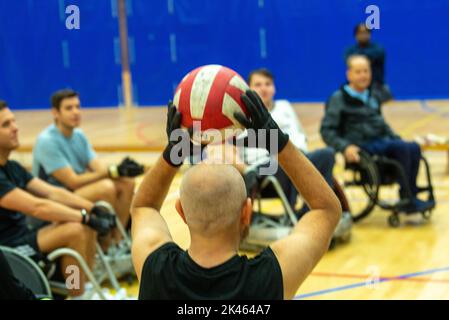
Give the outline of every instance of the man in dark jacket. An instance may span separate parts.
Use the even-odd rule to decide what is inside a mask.
[[[433,203],[422,201],[416,198],[417,190],[416,182],[421,154],[420,146],[415,143],[403,141],[390,127],[385,121],[380,110],[380,101],[376,96],[372,95],[369,86],[371,82],[371,73],[370,62],[364,55],[353,55],[347,59],[347,78],[349,83],[343,86],[332,95],[327,102],[325,115],[322,121],[320,130],[322,137],[326,144],[343,153],[347,162],[360,162],[359,153],[360,149],[372,154],[382,155],[396,160],[401,163],[409,181],[399,181],[401,186],[400,195],[402,199],[406,198],[405,188],[406,182],[410,186],[413,200],[403,208],[408,212],[416,212],[423,211],[432,207]]]
[[[388,86],[385,82],[385,51],[383,47],[378,44],[371,42],[371,30],[367,28],[364,23],[359,23],[354,29],[354,33],[357,43],[349,47],[345,50],[344,57],[346,61],[349,56],[357,54],[367,56],[370,62],[372,73],[372,88],[381,101],[382,103],[392,99],[392,94]]]

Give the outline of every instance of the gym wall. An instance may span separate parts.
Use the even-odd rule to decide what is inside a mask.
[[[244,78],[252,68],[269,67],[276,75],[277,97],[295,101],[323,101],[345,81],[343,54],[345,48],[354,42],[352,31],[355,24],[364,21],[370,15],[364,11],[368,5],[376,4],[380,10],[380,30],[373,30],[373,40],[386,48],[386,79],[397,99],[449,98],[449,29],[446,24],[449,19],[449,0],[419,1],[415,0],[377,1],[330,0],[127,0],[129,47],[135,104],[144,106],[165,104],[172,96],[175,86],[185,73],[197,66],[212,63],[222,64],[237,70]],[[7,100],[14,109],[48,108],[50,93],[62,87],[71,87],[80,92],[83,105],[91,107],[116,106],[122,103],[120,51],[116,0],[0,0],[0,19],[3,27],[0,31],[0,98]],[[69,5],[77,5],[80,10],[80,30],[68,30],[65,26],[66,15],[65,8]]]

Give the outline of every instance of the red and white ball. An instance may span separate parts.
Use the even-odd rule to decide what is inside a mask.
[[[248,115],[246,108],[241,98],[241,94],[247,90],[248,86],[239,74],[229,68],[219,65],[205,65],[197,68],[187,74],[180,83],[175,92],[173,102],[182,115],[182,127],[189,128],[194,125],[194,120],[199,122],[201,126],[201,137],[195,136],[194,141],[203,143],[220,142],[229,137],[229,133],[234,132],[234,134],[241,132],[243,128],[233,115],[236,111]]]

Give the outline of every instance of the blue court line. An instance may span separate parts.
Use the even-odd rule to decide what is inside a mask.
[[[436,109],[429,106],[426,100],[420,100],[420,106],[422,110],[430,113],[434,113],[438,111]]]
[[[420,106],[423,111],[430,113],[438,113],[440,117],[444,117],[445,118],[449,117],[449,112],[444,112],[440,113],[437,108],[429,106],[429,105],[427,102],[427,100],[420,100]]]
[[[365,282],[360,282],[348,285],[317,291],[298,295],[293,298],[296,299],[302,299],[310,297],[322,295],[334,292],[342,291],[351,289],[359,287],[366,286],[368,282],[364,281]],[[404,279],[411,278],[423,275],[432,274],[440,272],[449,272],[449,267],[445,267],[443,268],[432,269],[428,270],[419,272],[405,274],[390,278],[380,278],[377,283],[387,282],[396,280],[400,279]]]

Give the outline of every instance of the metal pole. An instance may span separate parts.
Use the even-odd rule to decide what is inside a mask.
[[[121,56],[122,74],[122,86],[125,108],[130,110],[133,106],[132,87],[132,79],[130,70],[129,57],[128,37],[127,22],[126,5],[125,0],[118,0],[118,12],[119,22],[120,42]]]

